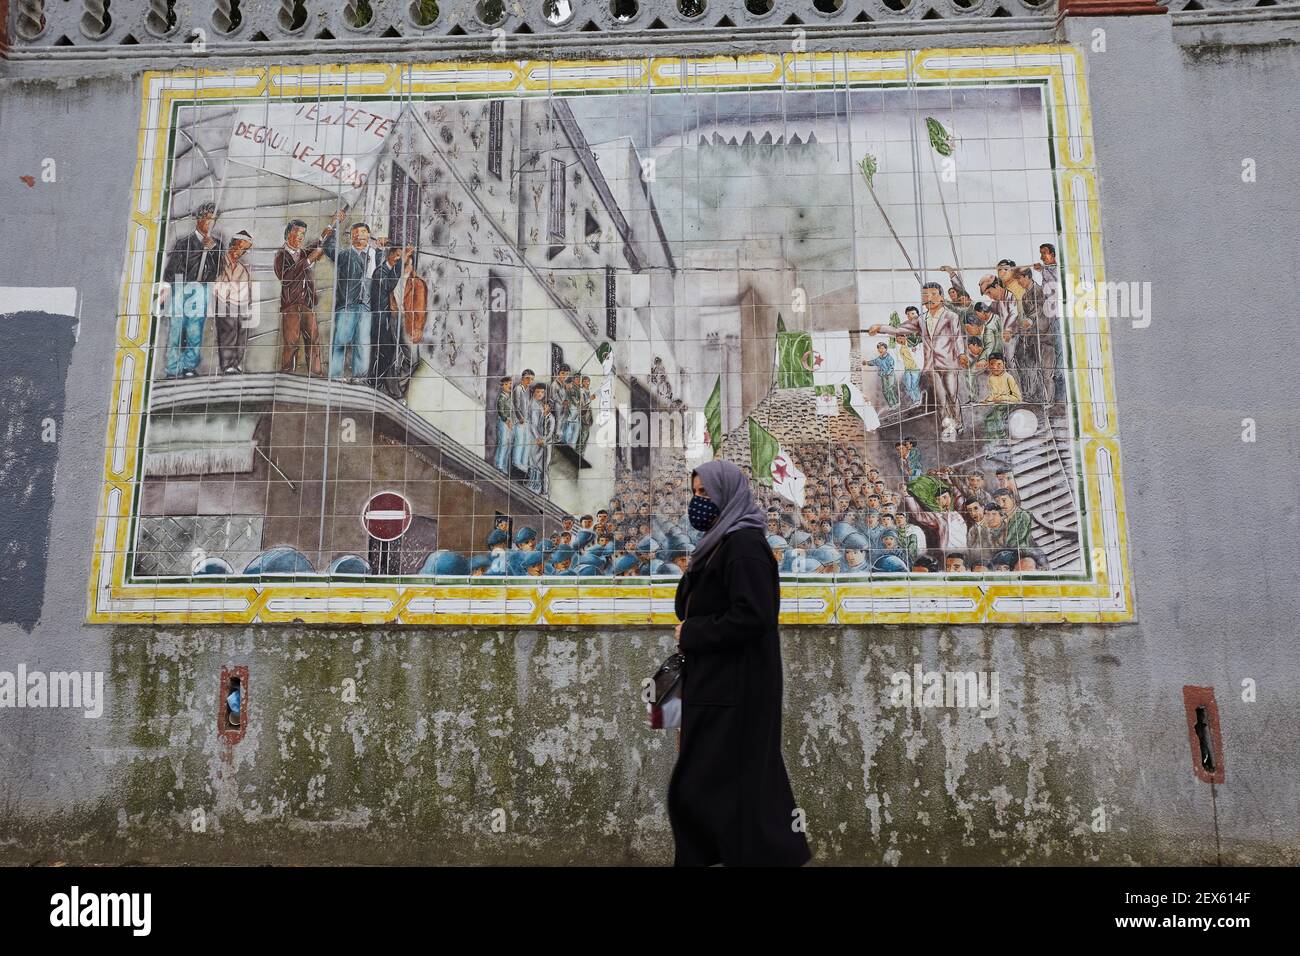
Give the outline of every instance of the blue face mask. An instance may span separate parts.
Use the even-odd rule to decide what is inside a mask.
[[[688,510],[688,517],[691,524],[696,530],[703,532],[709,530],[716,521],[720,513],[719,507],[707,498],[697,495],[692,497]]]

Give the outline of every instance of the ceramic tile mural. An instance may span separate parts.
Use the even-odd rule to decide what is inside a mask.
[[[1133,616],[1104,298],[1089,109],[1077,54],[1066,45],[1014,49],[617,61],[303,67],[147,74],[122,296],[104,489],[90,591],[91,620],[194,622],[590,623],[672,621],[672,594],[698,535],[684,518],[691,466],[721,456],[749,470],[783,569],[783,620],[809,622],[1121,621]]]

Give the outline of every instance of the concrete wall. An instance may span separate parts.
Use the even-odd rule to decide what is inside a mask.
[[[999,863],[1300,863],[1300,793],[1295,728],[1300,689],[1296,476],[1298,444],[1293,292],[1300,193],[1294,188],[1300,56],[1292,36],[1257,44],[1245,27],[1207,37],[1158,17],[1066,21],[1066,37],[1087,51],[1108,279],[1151,283],[1151,326],[1111,321],[1138,622],[1124,626],[783,628],[786,669],[786,759],[819,863]],[[0,286],[76,286],[80,326],[67,375],[44,582],[33,565],[25,581],[30,606],[0,626],[0,669],[106,671],[106,709],[98,721],[67,710],[0,709],[0,861],[427,862],[668,863],[672,852],[664,799],[674,755],[670,736],[647,729],[637,684],[671,648],[667,628],[437,630],[85,626],[87,571],[99,496],[122,252],[140,104],[138,78],[107,68],[93,79],[7,79],[0,89],[0,138],[5,144]],[[997,671],[1001,708],[990,720],[967,711],[890,708],[890,673],[925,669]],[[1221,711],[1226,779],[1215,791],[1194,777],[1181,689],[1212,685]],[[233,746],[216,735],[218,678],[225,664],[249,667],[249,732]],[[41,467],[31,430],[3,449],[10,474]],[[57,159],[57,183],[39,181],[43,158]],[[6,547],[33,528],[5,525]],[[1255,160],[1257,182],[1241,181],[1244,158]],[[1258,440],[1242,442],[1245,418],[1254,419]],[[1096,28],[1106,30],[1105,53],[1091,49]],[[1245,680],[1259,684],[1254,702],[1241,699]]]

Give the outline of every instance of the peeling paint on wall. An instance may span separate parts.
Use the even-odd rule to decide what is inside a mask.
[[[59,453],[58,434],[64,420],[65,383],[77,334],[76,315],[29,310],[8,311],[19,304],[34,305],[46,299],[71,312],[75,309],[75,295],[59,294],[70,290],[0,289],[0,339],[6,344],[0,351],[0,424],[5,434],[0,446],[0,621],[19,623],[29,632],[40,618],[44,599],[51,511],[54,506],[54,485]]]

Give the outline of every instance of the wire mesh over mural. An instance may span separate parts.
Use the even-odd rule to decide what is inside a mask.
[[[1052,45],[985,57],[978,51],[654,61],[304,68],[147,76],[141,152],[119,327],[118,374],[92,594],[91,619],[578,622],[663,619],[699,535],[685,518],[692,466],[725,457],[748,471],[783,573],[786,619],[816,621],[1123,619],[1131,614],[1104,310],[1097,307],[1100,249],[1086,99],[1073,50]]]

